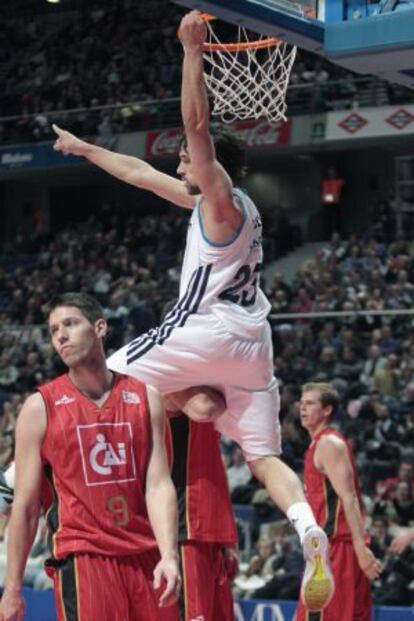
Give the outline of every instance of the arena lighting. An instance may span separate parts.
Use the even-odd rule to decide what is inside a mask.
[[[46,0],[46,2],[53,4],[57,4],[60,3],[60,0]]]

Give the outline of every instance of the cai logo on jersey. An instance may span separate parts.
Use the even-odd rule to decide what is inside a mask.
[[[136,467],[133,449],[133,437],[131,423],[124,422],[122,423],[98,423],[87,425],[78,425],[77,433],[86,485],[92,486],[131,481],[136,480]]]
[[[121,442],[115,447],[107,441],[104,434],[99,433],[96,437],[96,442],[89,455],[89,461],[90,465],[95,472],[106,476],[112,475],[116,469],[116,468],[127,464],[125,443]]]

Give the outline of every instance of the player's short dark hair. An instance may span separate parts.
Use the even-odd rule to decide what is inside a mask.
[[[319,392],[321,401],[323,407],[332,406],[332,412],[331,417],[334,416],[339,405],[339,395],[335,388],[329,383],[325,382],[308,382],[302,386],[302,394],[306,392],[313,391]]]
[[[226,128],[212,126],[210,131],[215,149],[217,159],[226,171],[235,185],[243,179],[246,174],[247,169],[246,164],[246,150],[243,142]],[[184,134],[180,144],[180,148],[187,149],[187,140]]]
[[[57,307],[68,306],[77,308],[86,318],[89,322],[93,324],[98,320],[104,317],[104,312],[102,307],[98,301],[90,295],[84,293],[70,292],[58,294],[53,297],[46,306],[45,310],[48,318]]]

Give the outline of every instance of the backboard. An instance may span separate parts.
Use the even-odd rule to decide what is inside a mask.
[[[299,47],[325,56],[332,62],[359,73],[376,75],[389,81],[399,83],[414,89],[414,0],[301,0],[297,2],[293,0],[172,0],[178,4],[212,14],[225,21],[235,24],[241,24],[254,31],[268,36],[281,38]]]

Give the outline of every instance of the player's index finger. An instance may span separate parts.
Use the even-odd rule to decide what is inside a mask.
[[[62,132],[61,128],[60,128],[55,124],[53,122],[52,127],[52,128],[57,135],[60,136]]]

